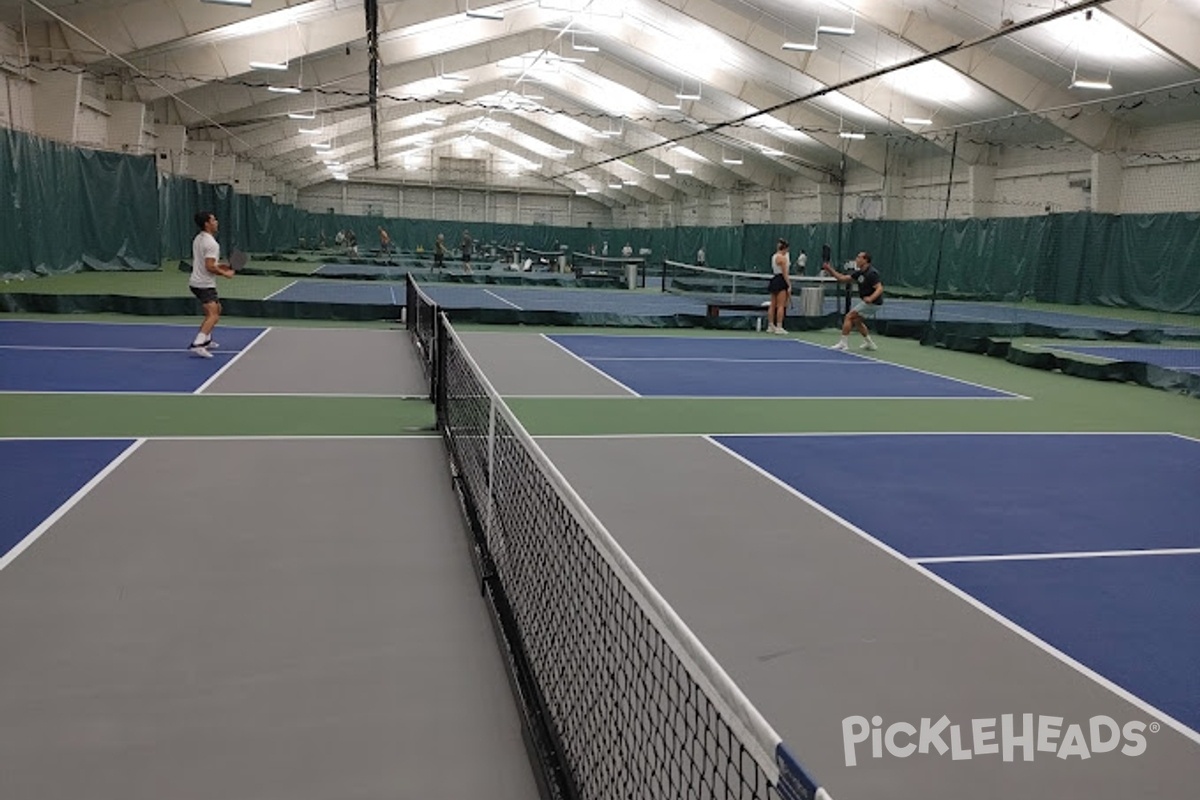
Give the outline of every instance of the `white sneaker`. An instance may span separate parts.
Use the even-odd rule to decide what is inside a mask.
[[[832,350],[843,351],[848,350],[848,346],[846,342],[840,341],[831,347]]]
[[[769,324],[766,330],[769,333],[776,333],[777,330],[775,325],[773,324]]]
[[[874,351],[878,349],[876,344],[872,341],[867,340],[860,345],[860,349],[867,351]]]
[[[190,345],[189,350],[196,356],[204,358],[213,358],[213,355],[208,351],[204,345]]]
[[[787,335],[788,332],[785,328],[777,326],[773,332],[779,335]]]
[[[221,346],[219,344],[210,338],[204,345],[205,348],[217,349]]]

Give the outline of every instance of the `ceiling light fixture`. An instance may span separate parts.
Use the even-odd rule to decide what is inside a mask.
[[[251,69],[263,70],[286,71],[288,67],[287,63],[273,62],[250,61],[249,65]]]
[[[902,118],[905,124],[916,125],[931,125],[933,120],[924,118],[906,116]]]

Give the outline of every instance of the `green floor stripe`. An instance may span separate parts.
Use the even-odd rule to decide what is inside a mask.
[[[38,394],[0,394],[0,437],[115,437],[276,435],[293,436],[407,435],[432,432],[435,414],[432,405],[423,399],[284,396]]]

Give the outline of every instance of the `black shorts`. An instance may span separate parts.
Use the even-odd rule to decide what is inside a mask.
[[[191,291],[201,304],[215,303],[219,302],[218,293],[216,288],[202,288],[189,286]]]
[[[774,274],[771,279],[768,287],[769,293],[773,295],[786,290],[787,286],[787,282],[782,274]]]

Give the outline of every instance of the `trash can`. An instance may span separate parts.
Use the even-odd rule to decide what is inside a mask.
[[[636,263],[626,264],[626,276],[628,288],[631,290],[638,288],[638,266]]]
[[[801,288],[801,307],[803,316],[823,316],[823,310],[824,288],[821,286],[806,286]]]

